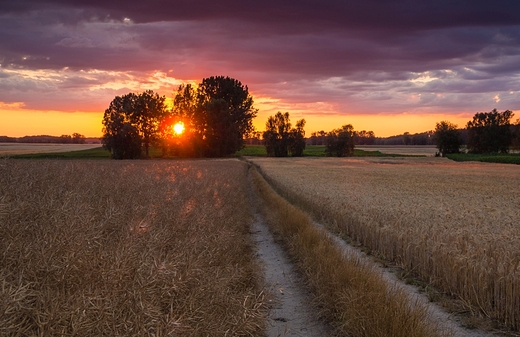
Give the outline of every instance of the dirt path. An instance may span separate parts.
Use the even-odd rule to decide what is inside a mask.
[[[274,239],[268,228],[267,224],[261,215],[255,210],[256,221],[251,227],[251,234],[256,246],[257,255],[264,269],[265,281],[270,286],[268,290],[272,297],[270,308],[268,328],[266,332],[266,337],[291,336],[329,336],[333,329],[319,319],[316,309],[311,302],[311,297],[291,262],[282,248]],[[434,303],[430,302],[424,293],[419,292],[418,288],[404,283],[388,268],[384,268],[379,264],[383,278],[393,286],[401,288],[407,291],[413,301],[418,301],[428,306],[431,320],[447,331],[451,331],[453,336],[460,337],[482,337],[515,336],[496,332],[490,332],[474,329],[470,330],[462,326],[459,320]],[[343,250],[348,255],[365,260],[378,265],[373,259],[335,235],[329,234]],[[251,192],[252,204],[257,205],[253,196]],[[315,223],[319,228],[324,226]]]
[[[315,309],[311,306],[311,299],[293,266],[288,259],[279,244],[275,242],[273,237],[269,231],[267,225],[261,216],[257,213],[255,222],[250,229],[257,249],[257,255],[264,268],[265,280],[269,287],[271,298],[268,328],[266,333],[267,337],[288,336],[328,336],[330,329],[327,325],[320,321]]]

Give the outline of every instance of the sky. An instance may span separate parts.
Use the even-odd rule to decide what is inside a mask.
[[[110,0],[0,0],[0,134],[14,137],[45,134],[57,136],[77,132],[90,137],[101,137],[103,113],[115,96],[152,89],[170,99],[181,83],[197,83],[210,76],[230,76],[247,86],[259,111],[253,125],[263,132],[267,118],[279,111],[290,113],[292,123],[305,117],[307,135],[318,130],[328,131],[351,123],[355,130],[371,130],[380,137],[433,130],[436,122],[446,120],[463,127],[476,112],[512,110],[520,118],[520,0],[261,0],[253,1],[219,0]]]

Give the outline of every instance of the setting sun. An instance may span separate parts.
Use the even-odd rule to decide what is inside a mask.
[[[177,135],[179,135],[183,133],[185,129],[184,124],[181,122],[177,122],[173,127],[174,133]]]

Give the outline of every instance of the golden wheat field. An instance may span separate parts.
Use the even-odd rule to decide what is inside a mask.
[[[248,231],[251,218],[246,179],[247,165],[236,160],[158,161],[103,161],[1,160],[0,165],[0,336],[158,336],[263,335],[265,320],[264,294]]]
[[[60,144],[38,143],[0,143],[0,156],[11,155],[23,154],[44,153],[64,152],[84,150],[100,147],[102,144]]]
[[[520,193],[520,171],[517,166],[482,163],[455,163],[442,158],[368,158],[364,159],[316,158],[293,158],[287,159],[251,158],[269,180],[286,195],[328,221],[385,259],[392,260],[460,301],[473,314],[495,318],[514,330],[520,330]]]

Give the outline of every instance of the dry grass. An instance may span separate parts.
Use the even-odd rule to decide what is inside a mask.
[[[97,162],[86,161],[2,160],[0,168],[0,335],[21,336],[73,335],[78,336],[262,336],[265,321],[263,296],[248,234],[248,226],[251,220],[247,191],[246,166],[238,161],[109,161]]]
[[[313,225],[309,216],[290,204],[276,193],[254,168],[252,168],[253,180],[263,201],[262,210],[274,233],[281,238],[293,259],[297,262],[322,310],[322,314],[337,328],[337,336],[366,336],[405,337],[436,336],[449,335],[429,322],[427,309],[423,305],[413,302],[401,288],[393,287],[382,278],[381,272],[354,257],[345,254],[324,230]]]
[[[520,328],[520,233],[519,229],[520,209],[520,195],[518,191],[520,172],[515,166],[480,163],[454,163],[441,158],[388,159],[308,159],[290,160],[257,159],[253,160],[280,189],[355,239],[383,258],[395,261],[411,272],[461,301],[467,311],[477,315],[494,318],[517,332]]]

